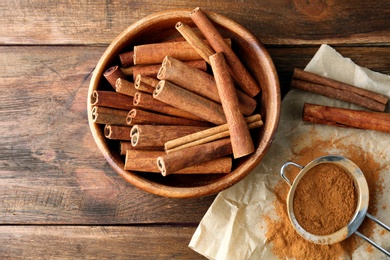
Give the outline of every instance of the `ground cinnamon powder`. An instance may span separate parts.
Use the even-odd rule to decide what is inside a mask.
[[[307,172],[299,182],[295,191],[293,202],[293,207],[294,213],[299,224],[308,232],[315,235],[328,235],[333,233],[348,225],[349,222],[352,218],[357,206],[357,195],[352,177],[343,169],[333,164],[327,163],[323,163],[313,167]]]
[[[266,239],[272,246],[273,254],[282,259],[290,258],[301,259],[331,259],[350,258],[355,249],[361,244],[366,242],[353,235],[341,242],[330,245],[321,245],[315,244],[304,239],[294,229],[288,217],[286,205],[286,199],[290,187],[281,179],[274,189],[276,196],[274,203],[275,211],[278,218],[265,215],[264,220],[267,225]],[[370,198],[368,212],[375,215],[377,211],[378,197],[383,188],[380,177],[380,164],[376,162],[372,155],[353,145],[344,146],[339,143],[336,144],[337,140],[318,140],[310,143],[310,146],[297,150],[293,151],[294,155],[292,161],[302,165],[306,165],[311,161],[319,157],[330,154],[330,150],[336,145],[340,155],[352,160],[363,171],[369,187],[369,194]],[[358,230],[365,235],[370,236],[375,225],[374,223],[366,218]],[[293,180],[300,170],[296,170],[287,173],[289,179]],[[299,147],[298,143],[304,141],[297,138],[291,147]],[[319,135],[314,129],[309,135]],[[311,138],[305,134],[304,139]]]

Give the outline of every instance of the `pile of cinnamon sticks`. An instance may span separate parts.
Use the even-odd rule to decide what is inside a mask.
[[[306,103],[304,105],[302,117],[304,121],[335,126],[346,127],[350,127],[362,129],[372,130],[390,133],[390,114],[384,112],[388,100],[387,96],[338,81],[298,69],[295,69],[294,72],[291,87],[315,93],[354,104],[367,109],[369,111],[333,107]]]
[[[105,71],[104,76],[115,91],[96,90],[91,95],[92,119],[95,123],[104,125],[104,134],[107,139],[115,140],[120,143],[120,154],[125,156],[125,170],[160,173],[165,176],[171,174],[225,174],[231,172],[234,159],[246,156],[254,152],[255,147],[249,130],[263,126],[261,115],[255,112],[257,103],[254,97],[260,93],[260,87],[231,48],[231,40],[223,37],[212,22],[199,7],[189,14],[196,27],[191,27],[181,22],[177,23],[175,27],[182,37],[164,42],[134,46],[132,50],[119,55],[120,65],[112,66]]]

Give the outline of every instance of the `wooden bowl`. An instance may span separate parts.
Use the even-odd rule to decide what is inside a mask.
[[[124,157],[119,154],[118,143],[105,139],[103,131],[103,127],[92,122],[91,110],[92,106],[89,97],[87,107],[89,124],[94,140],[108,162],[118,174],[131,184],[143,190],[160,196],[180,198],[189,198],[207,196],[217,193],[235,184],[245,177],[262,160],[274,137],[279,121],[281,98],[278,77],[273,63],[267,51],[257,38],[246,29],[232,20],[218,14],[205,11],[208,16],[225,38],[229,36],[232,40],[232,47],[250,72],[261,87],[263,91],[255,97],[258,103],[257,112],[261,113],[265,125],[251,134],[256,148],[254,153],[239,160],[234,160],[232,172],[226,175],[171,175],[164,177],[159,174],[131,172],[124,170]],[[120,34],[109,46],[100,59],[95,69],[90,83],[88,95],[90,96],[94,90],[106,90],[110,88],[103,75],[104,71],[114,65],[119,64],[118,55],[129,50],[136,45],[148,43],[159,42],[165,39],[180,36],[174,27],[179,20],[189,25],[194,25],[189,16],[191,9],[179,9],[177,10],[165,11],[153,14],[133,24]]]

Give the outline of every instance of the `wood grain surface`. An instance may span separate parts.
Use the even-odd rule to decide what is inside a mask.
[[[194,8],[198,6],[224,15],[240,23],[254,33],[267,47],[278,71],[282,92],[287,93],[294,68],[304,68],[322,43],[328,43],[343,55],[360,65],[385,74],[390,74],[390,1],[302,1],[198,1],[121,1],[77,1],[7,0],[0,3],[0,196],[0,259],[153,259],[202,259],[202,257],[187,247],[195,228],[216,196],[197,199],[169,199],[149,194],[132,186],[119,177],[106,162],[95,144],[88,127],[86,106],[88,85],[95,66],[110,42],[123,30],[136,21],[155,12],[176,8]]]

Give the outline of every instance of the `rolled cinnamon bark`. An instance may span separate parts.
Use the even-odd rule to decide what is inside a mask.
[[[136,90],[134,85],[135,84],[122,78],[118,78],[116,81],[115,88],[116,92],[130,96],[134,97]]]
[[[291,83],[291,87],[294,88],[303,90],[311,92],[322,95],[327,97],[336,99],[347,102],[376,111],[384,111],[386,106],[385,104],[378,102],[374,100],[349,91],[318,84],[304,81],[296,79],[292,79]]]
[[[155,86],[152,86],[145,83],[141,81],[141,74],[138,74],[136,77],[134,86],[137,91],[139,91],[151,94],[154,92],[155,88]],[[156,78],[157,82],[158,84],[158,80]]]
[[[156,99],[150,94],[146,93],[138,92],[135,95],[133,102],[134,107],[137,108],[144,110],[156,112],[162,114],[195,120],[200,121],[204,121],[203,119],[193,114],[167,104]]]
[[[157,76],[158,72],[161,67],[161,64],[163,59],[162,57],[161,62],[157,63],[159,64],[143,65],[137,65],[132,67],[133,82],[134,80],[135,82],[137,74],[140,74],[151,77],[157,78]],[[185,63],[192,67],[205,71],[207,70],[207,63],[202,59],[203,60],[199,60],[185,61]]]
[[[376,101],[382,104],[386,104],[388,101],[388,97],[385,95],[364,89],[345,83],[325,77],[309,72],[301,70],[296,68],[294,71],[293,78],[308,82],[309,82],[334,88],[335,89],[344,91],[353,93],[362,97]]]
[[[139,45],[134,47],[134,62],[136,65],[147,64],[157,64],[162,62],[165,56],[171,56],[177,59],[182,61],[186,61],[203,60],[201,56],[197,52],[187,41],[177,41],[173,42],[167,42]],[[229,46],[225,39],[222,38],[226,45]]]
[[[133,76],[133,68],[136,66],[131,66],[129,67],[122,67],[120,68],[122,72],[126,77],[130,77]]]
[[[328,125],[346,127],[350,127],[362,129],[373,130],[388,133],[390,133],[390,114],[386,113],[356,110],[341,108],[332,107],[305,103],[303,110],[303,119],[304,121]]]
[[[185,39],[195,50],[206,62],[210,64],[209,57],[210,56],[216,52],[211,48],[210,44],[209,46],[206,42],[190,27],[186,24],[182,22],[178,22],[175,26],[175,27]]]
[[[126,78],[125,74],[123,73],[119,67],[120,66],[113,66],[109,68],[103,73],[103,75],[114,89],[115,89],[116,80],[119,78]]]
[[[126,118],[126,120],[128,125],[143,124],[150,124],[173,125],[178,125],[199,126],[211,126],[208,122],[194,120],[183,118],[172,116],[164,115],[138,109],[131,109]]]
[[[101,124],[122,125],[126,126],[127,124],[126,117],[128,113],[128,111],[126,110],[122,110],[111,108],[106,107],[94,106],[91,113],[92,117],[93,118],[91,118],[94,123]]]
[[[134,150],[128,150],[126,154],[124,170],[155,173],[161,173],[156,163],[156,159],[161,155],[164,155],[164,152],[158,151]],[[232,159],[229,157],[224,157],[213,160],[207,162],[178,170],[173,174],[226,174],[230,172],[232,167]]]
[[[143,147],[139,147],[137,148],[132,146],[131,141],[121,141],[119,142],[120,148],[120,155],[126,155],[127,150],[142,150],[155,151],[159,151],[164,152],[164,150],[160,147],[153,146]]]
[[[192,67],[170,56],[166,56],[163,61],[162,65],[157,76],[158,79],[162,80],[166,80],[197,94],[216,102],[221,103],[221,101],[215,81],[213,76],[205,72]],[[257,104],[256,100],[239,90],[236,90],[240,105],[240,111],[245,115],[251,115],[255,109]]]
[[[142,74],[138,74],[137,76],[136,74],[136,78],[135,83],[140,82],[141,82],[148,85],[153,87],[155,88],[159,82],[159,80],[155,78],[147,76]]]
[[[170,140],[174,139],[193,133],[207,129],[209,127],[191,126],[183,126],[175,125],[177,126],[167,125],[134,125],[130,131],[131,141],[132,145],[137,148],[148,147],[157,147],[162,150],[164,149],[164,143]]]
[[[119,54],[119,57],[122,67],[129,67],[134,65],[134,60],[133,55],[134,57],[134,51],[128,51],[130,52],[126,52]]]
[[[240,60],[229,45],[224,41],[222,36],[211,21],[208,18],[204,12],[198,7],[190,13],[190,17],[208,41],[215,52],[223,52],[227,61],[229,65],[229,71],[234,78],[245,93],[252,97],[256,96],[261,90],[259,86]]]
[[[173,147],[175,148],[167,149],[165,145],[171,141],[166,142],[164,147],[166,154],[171,153],[186,148],[198,145],[203,144],[231,136],[230,135],[229,129],[224,131],[218,132],[211,135],[207,135],[194,140],[190,141],[178,146]],[[263,126],[263,123],[261,119],[260,120],[249,123],[248,124],[248,128],[251,129],[259,128],[259,127]],[[180,138],[172,140],[170,140],[174,142]],[[220,125],[223,126],[225,125]]]
[[[240,111],[239,107],[239,103],[233,81],[228,70],[228,66],[225,60],[224,56],[221,52],[217,52],[209,57],[211,66],[213,71],[219,95],[220,95],[222,105],[226,118],[230,134],[234,158],[241,158],[254,152],[255,148],[246,122],[243,115]]]
[[[104,134],[106,138],[114,140],[127,140],[127,141],[131,140],[130,134],[131,128],[132,127],[126,126],[110,125],[106,125],[104,129]]]
[[[165,176],[184,168],[185,168],[203,163],[219,158],[224,157],[232,153],[232,149],[231,145],[230,138],[225,138],[212,142],[183,149],[181,150],[160,156],[157,159],[157,165],[160,170],[162,175]]]
[[[128,111],[134,108],[133,103],[133,97],[119,93],[111,91],[94,90],[91,95],[90,98],[90,102],[93,106],[98,105],[96,106],[101,106],[115,108],[124,110],[128,110]]]
[[[163,102],[193,114],[205,120],[214,124],[218,125],[226,123],[226,119],[221,105],[214,102],[196,94],[184,89],[165,80],[161,80],[157,86],[155,92],[153,93],[153,97]]]

